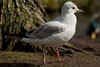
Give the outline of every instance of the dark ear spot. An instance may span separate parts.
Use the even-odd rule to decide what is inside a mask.
[[[69,9],[69,7],[65,7],[68,9]]]

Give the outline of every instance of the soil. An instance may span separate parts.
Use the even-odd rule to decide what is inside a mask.
[[[47,61],[46,59],[46,64],[42,64],[42,60],[41,62],[42,56],[41,58],[42,54],[40,53],[41,54],[37,53],[31,53],[17,52],[0,52],[0,67],[100,67],[100,57],[92,55],[92,54],[85,51],[81,51],[83,52],[75,52],[71,55],[73,56],[63,56],[61,57],[62,61],[60,62],[59,63],[56,57],[57,56],[51,56],[47,55],[46,57]]]
[[[100,56],[100,41],[96,40],[91,40],[84,37],[76,37],[72,38],[72,40],[70,42],[70,43],[79,48],[81,48],[90,52],[98,56]]]
[[[96,41],[92,41],[84,38],[79,37],[75,37],[69,42],[75,46],[77,47],[69,46],[71,47],[64,47],[68,50],[67,51],[63,51],[62,53],[61,49],[59,49],[61,57],[61,62],[58,61],[56,56],[56,52],[55,54],[51,54],[47,53],[46,58],[46,64],[42,64],[42,52],[34,52],[36,53],[28,52],[7,52],[7,51],[5,52],[1,51],[0,54],[0,67],[100,67],[100,43]]]

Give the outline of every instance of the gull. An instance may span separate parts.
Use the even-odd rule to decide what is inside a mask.
[[[35,45],[39,46],[37,45],[41,46],[39,45],[43,46],[43,51],[44,49],[43,54],[44,52],[43,57],[43,59],[42,60],[45,65],[46,61],[45,56],[45,51],[44,47],[48,46],[51,47],[55,47],[56,49],[58,61],[62,60],[60,59],[60,55],[58,49],[58,47],[63,45],[63,44],[67,42],[72,38],[75,33],[76,27],[77,19],[75,15],[76,12],[83,12],[83,10],[78,9],[78,8],[73,2],[69,1],[67,3],[66,1],[61,10],[61,15],[55,19],[44,24],[43,24],[39,27],[33,32],[32,33],[28,33],[25,35],[29,38],[22,38],[22,41],[29,43],[33,45]]]

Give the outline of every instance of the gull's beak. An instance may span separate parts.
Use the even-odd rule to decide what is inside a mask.
[[[77,12],[84,13],[85,11],[78,9]]]

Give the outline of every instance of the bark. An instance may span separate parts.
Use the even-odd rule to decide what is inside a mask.
[[[3,15],[4,13],[2,7],[3,7],[2,4],[2,0],[0,0],[0,5],[1,3],[0,10],[1,10],[0,13],[0,49],[1,51],[2,43],[2,33],[1,35],[2,32],[2,28],[1,30],[2,25],[1,27],[3,20]]]
[[[22,42],[17,40],[17,39],[12,37],[11,35],[21,36],[25,35],[25,34],[28,30],[33,29],[33,30],[37,28],[37,26],[39,26],[41,24],[46,23],[44,22],[48,20],[47,17],[44,6],[41,2],[41,0],[1,0],[0,3],[0,9],[1,9],[0,13],[1,19],[0,18],[1,23],[0,32],[0,45],[1,50],[5,50],[9,51],[18,50],[24,51],[24,50],[28,51],[29,50],[31,51],[32,50],[30,45],[29,47],[27,44],[23,43]],[[25,45],[27,46],[24,46]]]

